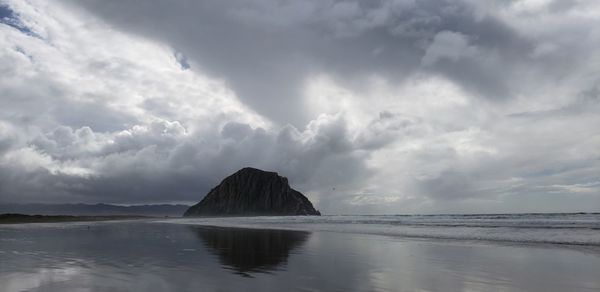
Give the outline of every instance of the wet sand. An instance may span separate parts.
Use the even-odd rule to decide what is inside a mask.
[[[0,226],[0,278],[4,291],[299,291],[600,291],[600,256],[597,252],[552,246],[514,246],[463,241],[421,240],[379,235],[327,232],[317,232],[193,226],[146,221],[6,225]]]

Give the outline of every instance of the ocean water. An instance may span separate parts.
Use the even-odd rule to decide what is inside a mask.
[[[334,216],[262,217],[200,218],[182,219],[163,221],[178,224],[232,227],[282,229],[293,230],[339,232],[363,234],[385,235],[409,238],[418,238],[481,241],[536,245],[563,245],[600,248],[600,213],[567,213],[545,214],[490,214],[450,215],[383,215],[361,216]]]
[[[0,225],[0,291],[284,291],[600,291],[600,265],[599,214],[521,214],[515,215],[360,216],[214,218],[30,224]]]

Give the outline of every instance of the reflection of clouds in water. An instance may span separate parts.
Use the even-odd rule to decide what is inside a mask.
[[[580,291],[600,291],[597,273],[600,262],[600,257],[568,249],[505,246],[449,241],[410,240],[396,237],[330,232],[300,232],[296,231],[205,228],[167,224],[135,222],[94,223],[91,230],[71,225],[65,228],[51,228],[47,226],[29,227],[11,231],[1,226],[3,239],[0,243],[0,292],[43,291],[57,292],[70,291],[118,292],[133,291],[155,292],[170,291],[273,291],[301,290],[306,291]],[[24,243],[19,239],[27,239],[28,243]]]
[[[256,272],[270,272],[280,269],[282,264],[286,263],[290,253],[295,249],[304,244],[310,236],[310,232],[283,230],[269,230],[236,228],[198,227],[191,228],[210,250],[219,257],[222,264],[227,267],[232,269],[237,273],[243,276],[252,277],[249,273]]]
[[[71,281],[75,278],[82,275],[82,269],[75,266],[68,266],[54,268],[41,268],[28,273],[20,272],[11,273],[0,275],[0,282],[2,291],[11,292],[37,290],[57,282],[62,282]]]

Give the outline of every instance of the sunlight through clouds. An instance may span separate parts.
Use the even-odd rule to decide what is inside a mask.
[[[326,213],[468,212],[486,206],[488,211],[499,212],[537,210],[545,192],[555,194],[542,210],[586,210],[600,203],[598,180],[600,136],[599,58],[600,22],[596,1],[563,2],[551,1],[445,1],[380,1],[369,4],[358,1],[250,1],[242,5],[236,1],[212,1],[210,14],[197,1],[186,5],[128,0],[112,4],[95,0],[50,2],[37,0],[1,2],[0,42],[0,202],[81,202],[132,203],[195,202],[225,175],[247,165],[267,169],[289,176],[292,186],[302,190]]]

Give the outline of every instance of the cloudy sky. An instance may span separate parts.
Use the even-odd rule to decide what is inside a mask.
[[[390,0],[372,1],[296,0],[202,1],[86,0],[82,1],[0,0],[0,202],[95,203],[139,204],[144,203],[195,203],[225,176],[246,165],[276,171],[290,179],[292,186],[306,194],[322,212],[329,214],[495,212],[600,211],[600,2],[596,0],[489,0]]]

